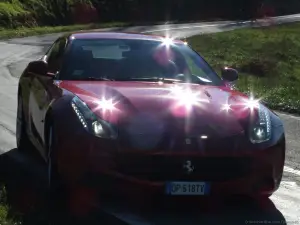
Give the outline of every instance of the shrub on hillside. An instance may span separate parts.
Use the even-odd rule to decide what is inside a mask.
[[[12,0],[14,1],[6,2],[0,2],[0,27],[4,27],[13,28],[20,26],[31,26],[35,24],[35,20],[31,12],[26,10],[22,5],[21,3],[16,0]]]
[[[52,2],[53,1],[37,0],[19,0],[22,5],[24,8],[25,9],[31,12],[33,17],[34,17],[37,22],[38,25],[42,25],[43,24],[48,20],[48,21],[55,20],[55,16],[52,11],[50,2]]]
[[[46,0],[20,0],[24,8],[28,10],[33,11],[34,16],[39,25],[66,25],[71,24],[73,19],[72,12],[72,7],[77,4],[79,4],[84,7],[87,5],[87,6],[91,6],[92,5],[90,1],[91,0],[50,0],[52,1]]]
[[[76,3],[71,5],[71,9],[72,23],[79,24],[83,24],[90,23],[98,21],[98,13],[96,8],[91,4],[87,2],[78,2]]]
[[[206,20],[219,18],[226,19],[247,19],[252,18],[260,6],[262,2],[271,7],[276,15],[288,14],[300,12],[300,0],[232,0],[228,1],[220,0],[172,0],[154,0],[150,1],[132,0],[0,0],[0,26],[10,27],[40,25],[66,25],[74,23],[82,23],[93,22],[98,19],[98,13],[101,22],[108,21],[120,21],[135,22],[139,21],[143,22],[168,21],[174,20],[179,21],[185,21]],[[216,5],[220,9],[216,11]]]
[[[4,27],[13,28],[21,26],[25,26],[48,25],[52,26],[59,25],[66,25],[79,22],[78,19],[74,21],[74,7],[76,10],[76,17],[84,17],[85,21],[94,22],[97,18],[95,15],[95,10],[90,0],[25,0],[2,0],[0,3],[0,27]]]

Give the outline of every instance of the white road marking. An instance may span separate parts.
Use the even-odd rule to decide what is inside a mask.
[[[223,25],[224,24],[208,24],[206,25],[196,25],[192,26],[178,27],[173,27],[172,29],[172,27],[155,30],[150,30],[142,32],[140,33],[148,33],[159,32],[169,30],[173,30],[190,29],[196,28],[211,27],[216,27],[220,25]],[[225,26],[226,25],[232,25],[243,24],[250,23],[250,21],[243,21],[245,22],[235,23],[237,22],[229,23],[224,23]]]
[[[300,171],[287,166],[284,166],[284,171],[290,173],[300,176]]]

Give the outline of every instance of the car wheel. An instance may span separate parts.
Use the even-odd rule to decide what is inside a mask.
[[[33,147],[30,140],[29,140],[26,129],[26,122],[24,116],[23,107],[23,103],[21,95],[19,95],[18,100],[17,116],[16,125],[16,137],[17,147],[19,151],[25,152],[31,150]]]
[[[56,144],[55,141],[56,140],[54,131],[53,126],[53,124],[48,126],[47,141],[47,173],[48,171],[47,177],[48,187],[49,209],[49,213],[51,213],[51,218],[53,215],[57,215],[57,213],[61,214],[66,208],[66,198],[67,194],[65,190],[65,185],[64,187],[63,183],[60,178],[59,174],[57,170],[57,166],[56,161],[54,157],[54,152]]]

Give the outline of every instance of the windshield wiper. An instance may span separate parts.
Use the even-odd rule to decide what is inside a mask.
[[[183,82],[182,80],[178,79],[167,78],[161,77],[142,77],[138,78],[132,77],[128,77],[130,78],[125,78],[132,81],[148,81],[157,82],[162,81],[160,82],[168,83]]]
[[[105,81],[112,81],[114,80],[109,78],[103,77],[87,77],[88,80],[92,80]]]
[[[73,79],[76,80],[91,81],[114,81],[114,79],[112,79],[104,77],[81,77],[83,78]]]

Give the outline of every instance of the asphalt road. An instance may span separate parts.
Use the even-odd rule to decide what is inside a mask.
[[[286,163],[283,181],[280,189],[273,195],[268,203],[263,203],[268,205],[268,210],[262,210],[261,208],[241,209],[240,208],[228,209],[216,217],[216,214],[206,213],[182,214],[178,213],[170,215],[166,214],[156,214],[150,215],[128,212],[122,208],[106,208],[109,212],[133,224],[195,224],[200,222],[210,224],[248,224],[266,223],[271,224],[300,224],[300,138],[300,118],[295,116],[284,114],[280,114],[285,126],[287,142],[287,150]],[[30,164],[30,160],[19,154],[15,151],[15,127],[17,99],[17,88],[18,78],[29,61],[36,59],[42,55],[49,46],[60,34],[47,35],[34,37],[12,39],[0,41],[0,152],[2,159],[1,173],[4,173],[10,177],[14,176],[13,172],[22,164],[26,169],[30,168],[35,171],[41,171]],[[117,28],[105,30],[162,34],[178,37],[186,37],[203,33],[220,32],[254,25],[249,22],[240,22],[224,21],[222,22],[199,23],[175,25],[144,26],[122,29]],[[275,23],[283,23],[296,21],[300,21],[300,14],[290,16],[273,18]]]

